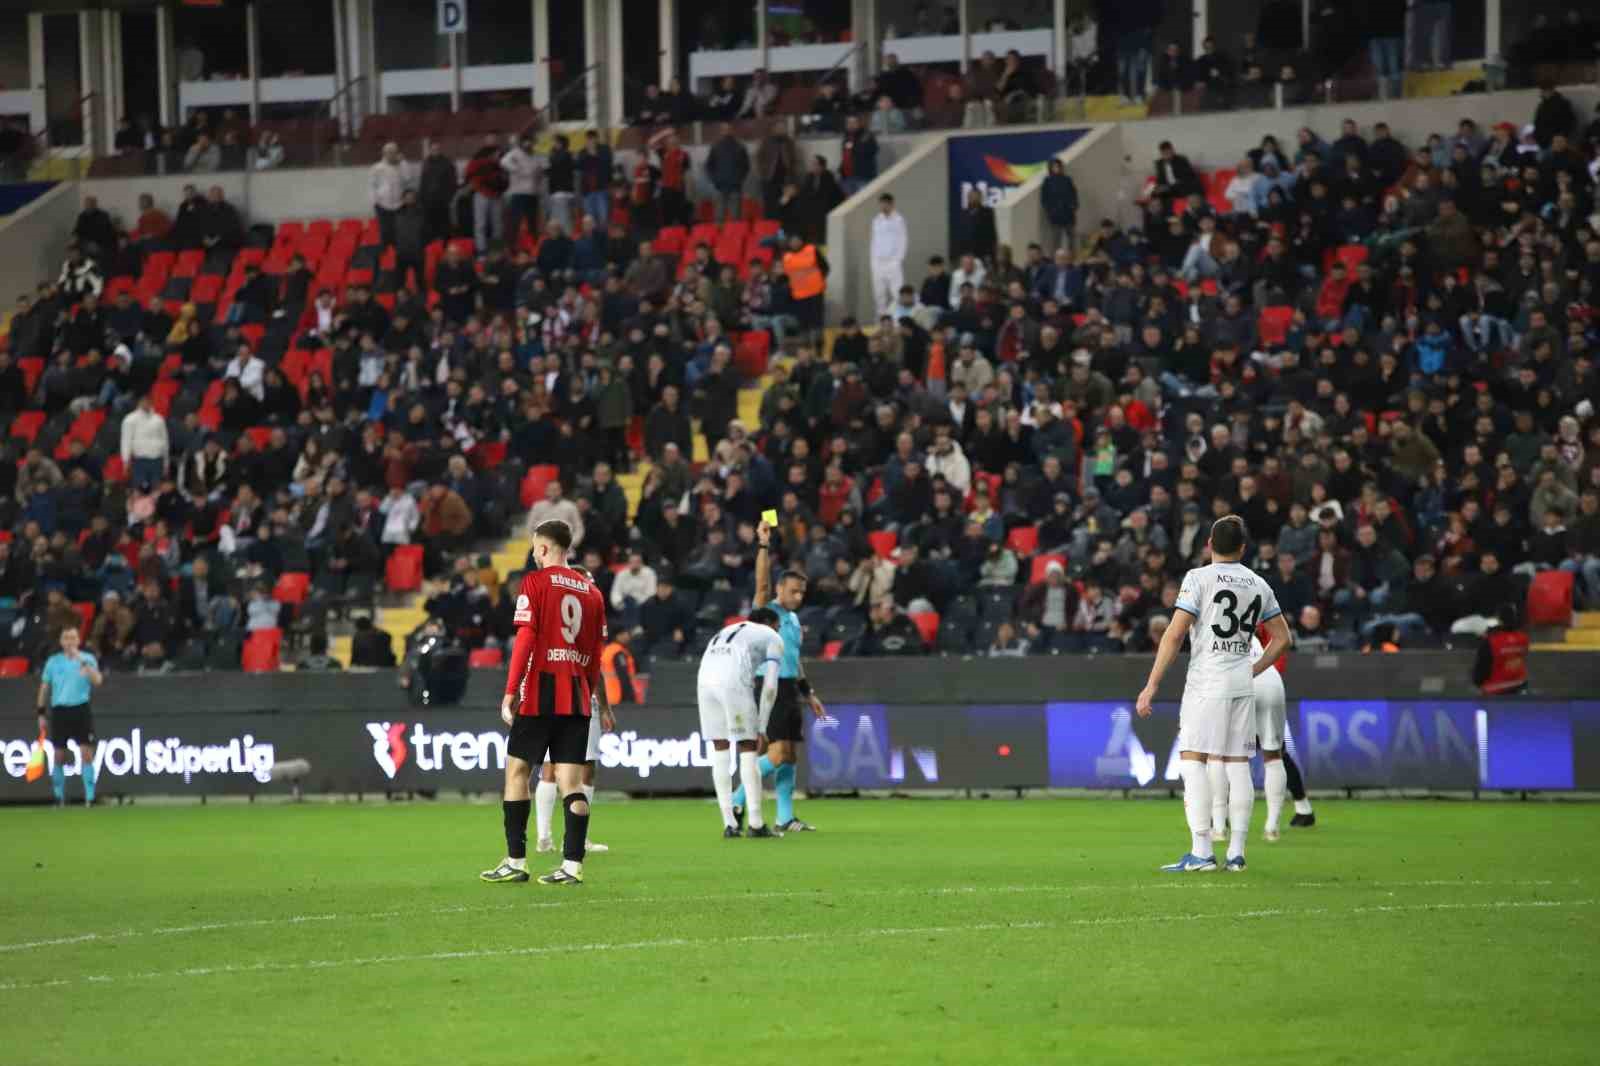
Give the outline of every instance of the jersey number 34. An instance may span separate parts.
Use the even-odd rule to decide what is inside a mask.
[[[1214,601],[1223,615],[1226,625],[1213,623],[1211,627],[1215,636],[1221,639],[1232,638],[1241,631],[1253,632],[1258,622],[1261,606],[1261,599],[1258,595],[1252,599],[1242,615],[1238,613],[1238,599],[1234,592],[1224,589],[1215,594]]]

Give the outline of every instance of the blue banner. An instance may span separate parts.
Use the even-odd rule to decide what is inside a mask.
[[[1088,131],[1080,127],[1042,131],[950,137],[947,141],[949,181],[950,234],[953,241],[958,228],[959,216],[970,188],[978,188],[988,206],[995,207],[1007,189],[1024,183],[1046,169],[1049,160],[1063,152]],[[1023,249],[1012,250],[1018,262],[1022,261]]]

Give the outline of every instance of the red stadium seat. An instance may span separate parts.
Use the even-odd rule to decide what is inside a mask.
[[[23,377],[25,391],[31,393],[43,372],[45,365],[45,360],[39,356],[17,359],[17,365]]]
[[[104,409],[92,408],[81,412],[69,428],[67,436],[69,440],[80,440],[86,445],[91,445],[106,419],[106,413]]]
[[[1529,626],[1553,626],[1566,627],[1571,624],[1573,609],[1574,573],[1555,569],[1536,573],[1528,590],[1526,608],[1526,621]]]
[[[274,672],[280,668],[280,658],[282,639],[282,630],[274,628],[253,631],[248,635],[243,646],[241,666],[245,672]]]
[[[1041,554],[1033,557],[1029,579],[1030,583],[1036,583],[1041,582],[1045,579],[1046,569],[1051,562],[1060,563],[1064,569],[1068,563],[1065,555],[1055,554]]]
[[[1038,530],[1036,526],[1020,526],[1012,529],[1006,537],[1006,546],[1019,556],[1024,557],[1032,556],[1038,549]]]
[[[265,451],[271,443],[273,429],[267,426],[254,426],[248,428],[244,431],[250,438],[258,451]]]
[[[1368,259],[1369,249],[1363,244],[1342,245],[1335,249],[1335,256],[1336,260],[1345,264],[1349,275],[1353,277],[1358,267]]]
[[[869,542],[878,558],[891,559],[898,545],[898,538],[896,533],[891,531],[874,531],[867,534]]]
[[[420,545],[400,545],[395,548],[386,563],[386,584],[391,591],[402,592],[413,591],[420,587],[422,577],[423,549]]]
[[[503,665],[504,659],[502,650],[497,647],[476,648],[469,653],[468,664],[470,668],[498,668]]]
[[[760,379],[766,372],[770,358],[771,336],[763,331],[756,330],[744,333],[737,344],[735,358],[735,367],[746,381]]]
[[[46,420],[46,413],[39,410],[22,411],[13,419],[10,429],[10,436],[22,438],[31,444]]]
[[[543,498],[546,484],[559,478],[560,470],[558,466],[551,464],[540,464],[529,468],[524,477],[520,487],[520,500],[524,508],[531,507],[534,503]]]
[[[113,454],[107,460],[102,469],[101,475],[102,481],[108,484],[119,484],[127,479],[127,470],[120,454]]]
[[[89,602],[74,602],[72,606],[79,616],[80,620],[81,634],[86,638],[96,614],[96,604],[90,600]]]
[[[504,441],[487,441],[477,445],[470,454],[473,464],[483,470],[493,469],[503,462],[507,454],[508,446]]]
[[[1258,337],[1262,345],[1281,345],[1286,341],[1293,316],[1293,308],[1280,306],[1263,308],[1258,319]]]
[[[659,230],[653,245],[653,250],[660,255],[669,255],[676,256],[681,255],[687,242],[687,232],[683,226],[667,226]]]
[[[310,576],[307,572],[286,571],[280,575],[273,590],[272,597],[280,603],[298,605],[305,602],[310,583]]]
[[[29,660],[25,657],[7,657],[0,659],[0,678],[18,678],[26,676],[29,670]]]
[[[940,622],[940,615],[936,612],[912,612],[907,615],[916,626],[923,639],[924,644],[931,647],[935,643]]]
[[[833,661],[838,659],[843,647],[843,641],[837,640],[825,642],[822,651],[822,659],[825,661]],[[26,660],[23,660],[25,670]]]

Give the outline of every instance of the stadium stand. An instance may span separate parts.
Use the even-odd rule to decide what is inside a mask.
[[[828,330],[820,343],[796,329],[778,237],[816,231],[836,175],[809,176],[794,200],[741,198],[720,222],[711,201],[678,204],[656,112],[644,114],[641,164],[596,168],[570,216],[544,201],[531,226],[508,210],[503,245],[465,214],[410,200],[377,216],[250,224],[217,188],[158,205],[110,237],[88,202],[67,265],[17,304],[2,353],[0,657],[34,663],[70,622],[111,662],[155,671],[196,665],[276,670],[309,633],[331,633],[335,659],[374,666],[434,616],[486,667],[510,632],[506,587],[525,563],[525,514],[567,517],[641,658],[693,654],[696,638],[746,609],[757,515],[777,509],[782,558],[812,578],[805,620],[819,654],[1148,651],[1215,514],[1241,512],[1257,538],[1250,562],[1272,578],[1308,646],[1432,646],[1475,637],[1503,608],[1517,608],[1561,646],[1594,645],[1600,608],[1600,441],[1593,356],[1600,245],[1593,216],[1598,123],[1583,131],[1546,97],[1528,127],[1461,128],[1414,147],[1366,130],[1306,130],[1292,151],[1267,142],[1234,165],[1210,170],[1164,153],[1139,195],[1140,226],[1105,225],[1059,266],[1048,241],[989,262],[971,299],[949,295],[949,275],[916,278],[886,325]],[[345,161],[375,161],[387,140],[437,139],[451,173],[493,216],[504,209],[483,139],[531,131],[539,115],[520,111],[371,115],[350,140]],[[871,100],[840,101],[837,113],[790,85],[776,107],[815,134]],[[307,120],[252,126],[236,122],[236,140],[271,134],[290,151],[337,136]],[[106,160],[121,173],[165,172],[155,150]],[[949,96],[951,78],[928,77],[925,103]],[[1235,104],[1190,84],[1194,107]],[[554,144],[544,130],[534,152],[547,173]],[[765,124],[742,123],[735,136],[766,137]],[[896,625],[919,639],[875,639]]]

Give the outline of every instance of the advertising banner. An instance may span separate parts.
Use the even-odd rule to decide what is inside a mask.
[[[1049,130],[950,137],[947,141],[949,180],[950,234],[957,233],[959,215],[970,188],[979,188],[988,207],[997,206],[1006,189],[1022,184],[1046,169],[1049,159],[1063,152],[1088,131],[1083,129],[1055,129]],[[1012,249],[1020,263],[1023,249]]]
[[[300,784],[307,792],[492,791],[498,788],[506,758],[504,731],[494,709],[391,709],[385,710],[98,714],[96,758],[102,795],[283,793],[289,785],[273,779],[273,765],[303,759],[311,768]],[[1045,703],[916,705],[834,704],[826,719],[808,721],[800,772],[807,788],[815,791],[1024,788],[1169,789],[1176,785],[1178,704],[1158,701],[1150,718],[1137,718],[1128,700]],[[1531,790],[1600,789],[1600,701],[1308,700],[1289,705],[1290,742],[1311,787]],[[710,745],[700,736],[695,708],[675,705],[626,709],[620,732],[602,737],[599,749],[599,787],[638,793],[705,792],[710,786]],[[0,801],[41,800],[49,796],[48,780],[25,780],[36,737],[32,717],[0,717]],[[79,773],[80,751],[69,747],[68,776]]]

